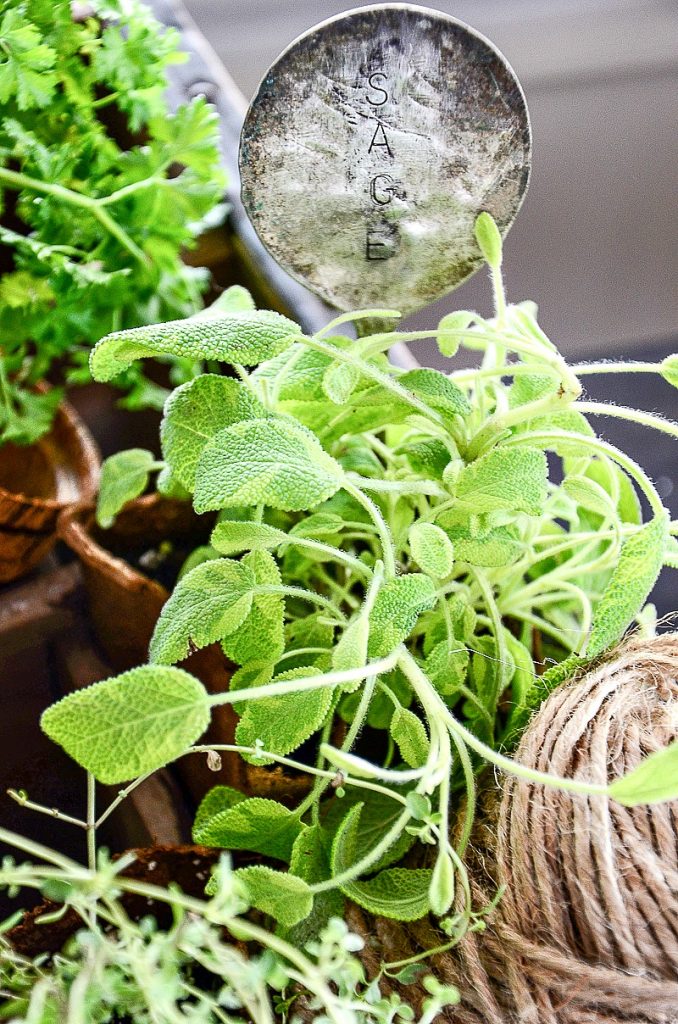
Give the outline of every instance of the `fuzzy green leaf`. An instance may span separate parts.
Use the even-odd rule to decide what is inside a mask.
[[[660,369],[661,375],[668,383],[677,388],[678,388],[678,354],[674,354],[667,357],[662,361]]]
[[[181,669],[150,666],[141,666],[68,695],[45,711],[41,719],[41,726],[49,738],[63,747],[72,758],[104,784],[117,784],[158,769],[178,757],[198,739],[209,723],[210,708],[206,691],[199,681]]]
[[[355,836],[356,849],[363,856],[370,852],[383,838],[384,834],[395,822],[404,809],[401,803],[380,792],[376,792],[355,787],[349,787],[343,799],[336,798],[324,805],[322,810],[324,826],[329,833],[336,833],[349,812],[355,805],[360,804],[361,808]],[[407,851],[415,844],[416,838],[404,829],[373,866],[373,872],[399,862]],[[399,787],[401,793],[407,792],[409,787]]]
[[[297,875],[280,872],[261,864],[236,870],[235,874],[245,885],[250,904],[257,909],[271,916],[283,926],[291,927],[303,920],[310,914],[313,906],[313,896],[307,883]]]
[[[230,555],[249,550],[256,551],[272,550],[287,541],[287,536],[284,532],[264,523],[250,521],[230,520],[222,520],[215,527],[211,537],[211,543],[213,547],[224,555]]]
[[[370,657],[382,657],[390,653],[409,636],[420,614],[434,606],[436,599],[435,585],[429,577],[417,572],[390,580],[379,591],[370,616],[370,633],[368,651]]]
[[[449,358],[455,356],[460,346],[460,338],[457,332],[466,331],[474,320],[475,314],[465,310],[460,310],[446,315],[439,323],[436,339],[441,354]]]
[[[427,368],[419,368],[407,372],[399,377],[398,382],[423,400],[428,405],[446,415],[467,415],[470,411],[470,406],[468,400],[462,390],[449,378],[439,371]]]
[[[303,828],[295,841],[290,862],[290,872],[300,877],[310,885],[330,878],[329,837],[322,825],[301,826]],[[315,894],[313,902],[313,908],[310,914],[285,937],[298,948],[303,948],[308,940],[316,938],[332,917],[343,917],[344,898],[336,888]]]
[[[651,754],[632,771],[612,783],[609,788],[609,795],[618,802],[629,807],[678,799],[678,740],[668,746]]]
[[[516,561],[523,552],[523,548],[510,528],[499,527],[477,536],[472,535],[468,527],[460,526],[452,526],[445,530],[452,541],[457,561],[483,567],[502,567]]]
[[[223,639],[239,627],[250,612],[256,580],[253,572],[248,566],[235,561],[222,558],[200,564],[180,580],[171,596],[163,608],[155,628],[149,650],[150,661],[169,665],[182,660],[194,649],[203,647]]]
[[[275,660],[284,652],[284,598],[280,594],[255,593],[249,613],[236,630],[221,642],[225,653],[236,665],[252,661]],[[253,551],[243,557],[241,564],[247,567],[254,575],[258,586],[281,585],[281,575],[274,558],[266,551]]]
[[[541,514],[547,495],[548,466],[544,452],[531,448],[495,448],[463,469],[456,482],[456,497],[476,514],[505,510],[536,515]]]
[[[431,879],[429,894],[429,898],[432,912],[438,916],[445,914],[450,908],[454,899],[455,885],[455,872],[450,855],[441,850],[438,855]]]
[[[163,455],[170,467],[173,475],[186,489],[192,490],[199,458],[206,445],[221,430],[237,422],[266,417],[266,409],[241,382],[213,374],[204,374],[176,389],[166,403],[161,429],[161,439]]]
[[[290,859],[294,842],[303,827],[297,815],[276,801],[257,797],[243,800],[207,818],[203,817],[193,827],[193,841],[200,844],[232,850],[248,850],[285,861]]]
[[[467,648],[462,644],[455,642],[452,646],[448,640],[442,640],[433,647],[426,658],[425,667],[426,674],[438,692],[441,696],[452,697],[459,693],[461,687],[466,683],[469,663],[469,654]]]
[[[359,379],[359,371],[355,366],[345,363],[331,363],[324,374],[322,384],[323,390],[332,403],[340,406],[346,404],[353,392]]]
[[[223,812],[246,800],[246,795],[233,787],[222,785],[218,785],[209,790],[200,803],[195,815],[193,829],[199,829],[210,819]]]
[[[143,449],[136,448],[116,453],[105,460],[102,466],[96,513],[96,520],[99,526],[106,529],[112,525],[116,516],[126,503],[141,495],[147,487],[150,473],[155,463],[153,453]]]
[[[313,434],[291,420],[275,419],[242,421],[219,432],[203,451],[197,469],[194,500],[196,511],[203,512],[231,505],[252,506],[263,502],[270,507],[287,511],[306,510],[330,497],[340,488],[343,472],[338,463],[324,451]]]
[[[236,729],[236,742],[245,746],[254,746],[257,740],[261,741],[265,750],[275,754],[286,755],[295,750],[322,726],[332,703],[332,688],[325,687],[316,689],[248,702]],[[317,674],[317,670],[312,666],[305,665],[277,675],[273,681],[278,682],[291,679],[304,678]],[[270,759],[266,760],[258,758],[256,764],[271,763]]]
[[[367,660],[369,633],[369,620],[364,614],[360,614],[352,620],[343,632],[333,651],[332,658],[332,666],[335,671],[342,671],[361,667],[365,665]],[[347,691],[358,688],[362,683],[358,680],[356,683],[345,687]]]
[[[489,213],[482,211],[476,219],[474,229],[475,237],[484,259],[490,267],[497,269],[502,265],[502,238],[494,218]]]
[[[426,762],[429,750],[429,740],[423,724],[419,718],[413,712],[398,705],[393,714],[390,725],[390,734],[397,746],[404,761],[412,768],[419,768]]]
[[[600,601],[595,609],[592,628],[586,650],[586,658],[596,657],[617,642],[647,599],[655,583],[663,563],[666,538],[668,534],[668,517],[661,513],[625,541],[617,563]]]
[[[454,549],[452,543],[447,535],[440,527],[428,522],[417,521],[410,529],[408,537],[412,554],[415,561],[423,571],[434,578],[443,579],[451,573],[454,562]]]
[[[401,921],[417,920],[426,915],[430,909],[428,894],[432,873],[429,869],[390,868],[383,870],[370,880],[349,882],[340,888],[346,896],[371,913]],[[363,804],[357,804],[349,812],[337,832],[333,844],[331,857],[333,874],[338,874],[350,868],[366,851],[358,846],[360,818]]]
[[[277,355],[299,338],[301,330],[297,324],[275,312],[245,310],[214,316],[201,314],[185,319],[112,333],[101,339],[92,351],[90,365],[92,376],[98,381],[107,381],[116,376],[138,359],[168,355],[194,360],[215,360],[251,366]]]

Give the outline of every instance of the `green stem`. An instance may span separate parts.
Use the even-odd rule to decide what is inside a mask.
[[[616,361],[612,360],[577,364],[570,367],[577,376],[594,374],[619,373],[661,373],[662,368],[660,363],[637,361]]]
[[[397,571],[394,547],[388,527],[380,511],[374,502],[357,486],[346,477],[343,482],[344,489],[362,505],[369,514],[377,529],[382,549],[383,559],[387,576],[394,577]]]
[[[87,854],[88,866],[91,871],[96,870],[96,781],[94,775],[88,771],[87,774]]]
[[[263,584],[256,587],[256,594],[279,594],[285,596],[295,597],[301,599],[310,603],[314,603],[332,613],[333,617],[342,617],[341,614],[334,603],[321,595],[315,593],[300,587],[272,584]]]
[[[349,868],[327,880],[316,883],[310,886],[311,893],[315,894],[344,886],[368,872],[371,866],[376,863],[393,844],[400,835],[412,817],[409,807],[399,816],[393,826],[387,831],[379,842],[364,856]]]
[[[8,789],[6,792],[9,797],[22,807],[46,815],[55,819],[84,829],[88,828],[87,822],[64,813],[55,808],[50,808],[30,800],[19,792],[13,789]]]
[[[274,682],[251,688],[214,694],[209,697],[209,703],[212,707],[226,704],[239,703],[281,696],[296,692],[302,692],[325,688],[333,688],[341,684],[361,681],[371,676],[389,672],[395,665],[398,658],[398,652],[394,652],[388,656],[359,668],[336,671],[299,679]]]
[[[444,498],[448,496],[448,492],[435,482],[428,480],[415,480],[410,482],[406,481],[365,478],[351,472],[350,477],[357,485],[366,490],[399,495],[403,494],[426,495]]]
[[[666,420],[658,416],[644,411],[631,408],[603,403],[581,401],[576,404],[577,410],[590,414],[614,417],[634,422],[643,426],[647,426],[678,438],[678,424],[670,420]]]

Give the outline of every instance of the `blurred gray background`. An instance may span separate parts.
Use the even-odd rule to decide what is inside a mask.
[[[429,4],[467,22],[490,38],[504,53],[522,81],[531,114],[534,140],[533,176],[525,204],[506,242],[506,276],[510,299],[532,298],[539,303],[542,324],[568,355],[617,354],[641,345],[652,349],[678,336],[678,4],[673,0],[441,0]],[[363,4],[338,0],[184,0],[186,7],[249,101],[261,77],[281,50],[299,34],[330,15]],[[411,323],[431,325],[436,315],[458,307],[489,312],[489,289],[481,273],[433,309],[409,319]],[[420,359],[434,355],[418,349]]]

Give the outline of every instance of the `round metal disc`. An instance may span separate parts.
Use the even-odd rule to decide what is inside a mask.
[[[492,44],[466,25],[438,12],[404,3],[355,9],[319,25],[289,45],[265,76],[247,113],[241,137],[240,164],[243,203],[262,242],[283,267],[334,306],[343,310],[376,305],[410,311],[433,302],[472,274],[482,263],[472,228],[479,211],[489,211],[505,235],[519,209],[528,183],[531,139],[525,98],[514,72]]]

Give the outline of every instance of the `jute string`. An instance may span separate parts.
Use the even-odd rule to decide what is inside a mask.
[[[484,932],[468,935],[456,949],[433,958],[429,966],[440,979],[459,986],[462,1004],[446,1012],[446,1020],[465,1024],[678,1024],[678,801],[630,809],[605,798],[574,795],[505,776],[497,780],[501,788],[486,796],[470,858],[474,902],[476,909],[488,904],[499,884],[507,887]],[[678,633],[646,641],[632,641],[601,667],[574,684],[566,684],[551,695],[527,728],[516,755],[522,763],[563,776],[606,784],[637,766],[648,755],[678,738]],[[380,960],[395,961],[443,943],[446,938],[427,920],[404,926],[384,920],[368,920],[358,908],[350,908],[349,923],[366,936],[365,961],[368,971],[378,971]],[[424,994],[410,986],[400,990],[403,997],[416,1004]]]

